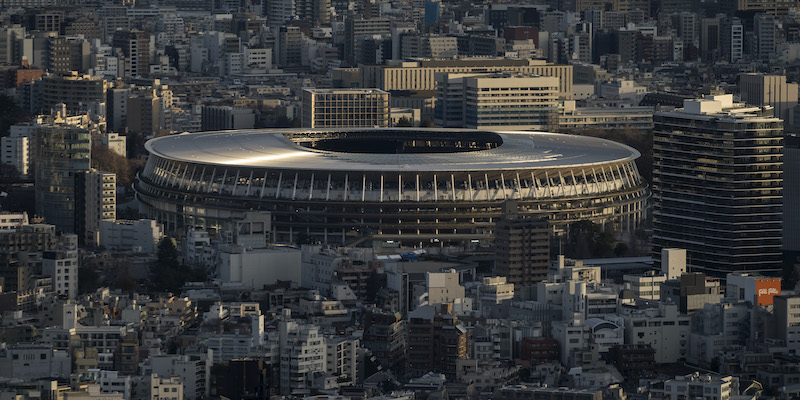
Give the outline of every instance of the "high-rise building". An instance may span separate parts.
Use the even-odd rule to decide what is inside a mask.
[[[364,316],[364,331],[362,339],[362,345],[371,351],[376,360],[384,368],[399,374],[405,366],[406,356],[405,323],[402,314],[386,312],[381,310],[373,309],[367,311]]]
[[[300,66],[301,62],[302,44],[301,46],[303,36],[298,26],[282,26],[279,30],[278,39],[277,43],[279,47],[278,58],[278,64],[282,67]]]
[[[470,335],[452,311],[452,304],[441,304],[436,306],[428,305],[419,307],[408,314],[408,343],[407,374],[412,377],[418,377],[431,371],[445,374],[449,380],[456,377],[458,360],[469,358],[471,345]]]
[[[58,124],[50,124],[37,127],[35,131],[34,147],[35,151],[35,187],[36,211],[38,215],[44,217],[47,222],[56,226],[59,232],[75,233],[75,212],[76,204],[75,181],[75,174],[90,169],[91,135],[89,131],[80,127]]]
[[[785,346],[792,348],[797,348],[800,344],[800,313],[796,310],[800,309],[800,296],[779,295],[773,298],[774,309],[774,313],[776,321],[776,337],[784,342]]]
[[[800,135],[786,135],[784,149],[784,163],[783,174],[784,184],[783,197],[784,201],[783,228],[783,250],[789,265],[794,269],[793,265],[800,265]],[[786,278],[791,278],[788,273]]]
[[[76,201],[75,218],[76,233],[80,244],[98,244],[98,237],[100,230],[100,221],[116,221],[116,174],[92,169],[75,173],[75,197]]]
[[[703,18],[701,21],[700,44],[700,55],[702,60],[706,62],[713,62],[719,59],[722,53],[721,44],[721,19],[718,17],[714,18]]]
[[[783,121],[773,116],[772,106],[750,106],[733,102],[733,96],[728,94],[684,101],[684,108],[654,114],[654,167],[653,178],[654,218],[653,255],[659,263],[662,248],[682,248],[687,250],[687,264],[690,270],[719,275],[734,271],[759,271],[775,273],[781,269],[782,175]]]
[[[550,261],[550,232],[548,223],[546,219],[519,218],[516,211],[517,203],[508,200],[504,205],[504,211],[503,218],[496,223],[495,234],[496,259],[495,266],[495,275],[506,277],[506,281],[519,287],[532,286],[541,281],[547,279]]]
[[[770,61],[775,55],[776,51],[776,25],[775,16],[770,14],[759,14],[755,16],[753,21],[754,25],[753,29],[756,39],[756,44],[755,55],[758,60]]]
[[[30,164],[30,153],[31,145],[30,138],[23,136],[8,136],[0,138],[0,162],[3,164],[10,165],[16,168],[19,175],[26,176],[29,174]]]
[[[303,127],[316,128],[361,127],[390,127],[390,97],[389,93],[378,89],[303,89],[302,121]]]
[[[773,107],[775,112],[775,116],[782,119],[785,126],[794,126],[794,112],[795,108],[798,104],[798,83],[787,83],[785,75],[769,75],[753,73],[741,74],[739,84],[741,101],[751,105],[762,106],[768,105]]]
[[[555,129],[558,123],[558,110],[559,80],[554,77],[516,76],[505,74],[483,75],[464,78],[464,126],[475,129],[489,129],[494,128],[536,130],[550,130]]]
[[[70,74],[73,70],[83,74],[89,68],[90,54],[90,43],[79,38],[59,36],[50,38],[49,37],[48,59],[48,68],[49,72],[57,74]]]
[[[744,29],[741,20],[737,18],[733,18],[730,24],[730,62],[734,63],[739,62],[743,59],[744,53]]]
[[[330,16],[331,0],[295,0],[295,15],[301,20],[310,21],[315,25],[326,25],[330,24]]]
[[[436,74],[443,73],[481,73],[500,72],[515,73],[530,76],[554,77],[558,79],[559,85],[558,99],[572,99],[573,65],[553,65],[541,60],[527,60],[487,58],[483,57],[473,59],[420,61],[412,62],[393,62],[388,65],[361,65],[360,70],[360,87],[373,87],[388,91],[434,91],[436,87]]]
[[[150,36],[144,32],[136,30],[118,30],[113,33],[112,47],[120,50],[125,58],[125,76],[130,77],[146,77],[149,75],[150,61]]]

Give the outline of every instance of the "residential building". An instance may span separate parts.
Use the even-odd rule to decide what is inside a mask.
[[[62,103],[66,105],[66,110],[71,113],[76,113],[81,111],[81,104],[95,103],[104,102],[106,98],[106,85],[104,80],[100,77],[92,77],[88,75],[80,75],[74,71],[70,74],[61,76],[59,75],[49,75],[45,76],[41,79],[42,101],[42,108],[46,112]]]
[[[284,309],[279,325],[280,371],[280,386],[282,394],[289,394],[296,390],[303,390],[311,387],[315,372],[325,372],[327,365],[327,350],[325,337],[319,332],[319,327],[302,323],[292,319],[290,310]]]
[[[156,374],[150,374],[150,391],[149,400],[181,400],[184,398],[183,393],[183,383],[180,377],[176,376],[166,377],[160,377]]]
[[[676,378],[668,380],[664,382],[664,398],[671,400],[675,400],[700,397],[704,399],[713,400],[721,400],[730,399],[739,395],[739,378],[730,376],[701,375],[698,371],[692,374],[684,376],[676,376]]]
[[[680,313],[676,304],[668,304],[662,303],[656,308],[652,308],[623,310],[622,315],[625,326],[625,344],[648,345],[655,350],[655,362],[669,364],[678,362],[687,358],[689,350],[690,330],[690,317]]]
[[[365,127],[391,127],[390,98],[389,93],[378,89],[303,89],[302,121],[303,127],[316,128]]]
[[[773,298],[774,303],[774,312],[776,324],[776,338],[782,340],[785,346],[789,348],[797,348],[800,344],[800,296],[795,295],[793,296],[780,295]]]
[[[31,161],[30,155],[32,146],[32,142],[31,138],[23,136],[8,136],[0,138],[0,163],[13,166],[21,176],[26,176],[30,173]]]
[[[45,218],[47,222],[55,225],[59,232],[76,233],[75,217],[77,210],[76,200],[77,194],[75,186],[75,174],[90,169],[91,136],[89,131],[80,127],[58,124],[38,126],[35,131],[35,189],[37,214]]]
[[[70,299],[74,299],[78,293],[78,273],[79,263],[77,250],[57,250],[55,251],[47,251],[43,253],[42,264],[42,273],[52,278],[54,291],[60,295],[65,296]]]
[[[434,306],[421,306],[408,314],[408,351],[406,371],[409,376],[418,377],[432,371],[440,372],[454,379],[457,371],[457,360],[469,358],[471,345],[470,334],[453,313],[451,303]]]
[[[86,244],[98,245],[99,239],[100,221],[116,221],[116,174],[92,169],[75,173],[75,231],[78,235],[80,245]]]
[[[516,218],[513,213],[506,213],[507,217],[496,222],[495,233],[496,259],[495,274],[506,277],[507,282],[519,287],[530,286],[547,278],[549,268],[550,248],[550,235],[549,226],[546,220],[521,218]]]
[[[654,257],[659,264],[661,249],[671,247],[687,249],[687,264],[691,269],[721,276],[734,271],[779,271],[782,267],[781,242],[782,228],[782,166],[783,122],[772,115],[772,107],[749,106],[733,102],[732,94],[710,96],[697,100],[685,100],[683,109],[655,114],[653,191],[654,205]]]
[[[767,61],[771,60],[776,55],[777,29],[775,15],[769,14],[757,14],[753,19],[753,28],[756,41],[756,48],[755,55],[758,60]]]
[[[125,65],[123,77],[148,77],[150,70],[150,35],[144,32],[136,30],[118,30],[113,33],[112,47],[120,50],[125,59],[124,65]]]
[[[375,309],[367,311],[364,317],[364,331],[361,342],[364,348],[369,349],[382,367],[397,373],[402,372],[405,367],[406,359],[406,347],[405,331],[406,323],[400,313],[390,313]]]
[[[205,131],[244,129],[251,129],[255,127],[255,122],[256,118],[255,111],[252,109],[242,107],[220,106],[203,106],[202,109],[201,129]]]

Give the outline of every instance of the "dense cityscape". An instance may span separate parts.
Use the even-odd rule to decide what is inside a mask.
[[[493,0],[0,0],[0,400],[402,399],[695,400],[800,399],[800,105],[800,0]]]

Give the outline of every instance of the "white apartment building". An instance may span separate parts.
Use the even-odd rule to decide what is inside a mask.
[[[92,169],[78,174],[75,187],[77,200],[76,209],[83,202],[83,212],[76,217],[76,231],[86,243],[97,244],[99,240],[99,225],[101,221],[116,221],[116,174]]]
[[[60,295],[73,299],[77,296],[78,286],[78,268],[79,266],[77,250],[59,250],[55,251],[48,251],[43,253],[42,266],[42,273],[51,277],[54,291]]]
[[[459,284],[459,275],[456,270],[452,269],[441,273],[426,273],[427,304],[430,305],[450,303],[456,299],[460,299],[465,297],[465,288]]]
[[[660,287],[668,278],[664,275],[657,275],[654,271],[650,271],[642,275],[624,275],[623,279],[626,288],[631,289],[635,297],[648,300],[660,300]]]
[[[113,132],[106,132],[102,134],[101,143],[110,150],[110,151],[123,157],[127,157],[127,136],[121,136],[117,133]]]
[[[143,219],[141,220],[130,220],[100,221],[99,226],[98,245],[104,247],[109,250],[119,250],[132,251],[136,253],[154,254],[157,244],[164,236],[163,228],[161,224],[154,220]]]
[[[131,396],[132,385],[132,380],[130,376],[120,376],[118,371],[111,371],[96,369],[89,369],[87,378],[90,380],[94,380],[99,387],[101,393],[117,393],[121,394],[125,400],[129,400]]]
[[[15,231],[20,227],[24,225],[28,225],[29,221],[28,216],[26,212],[8,212],[4,211],[0,213],[0,232],[4,232]]]
[[[150,393],[149,400],[183,400],[183,383],[180,377],[176,376],[165,378],[160,377],[156,374],[150,374]]]
[[[327,365],[327,350],[325,339],[317,326],[301,324],[291,318],[291,310],[284,309],[281,321],[279,322],[280,386],[282,394],[290,394],[295,390],[309,389],[313,381],[315,372],[325,372]]]
[[[354,385],[358,377],[359,371],[358,354],[360,341],[356,338],[332,337],[325,337],[326,351],[326,373],[338,377],[343,380],[348,379]]]
[[[674,363],[687,358],[689,349],[690,331],[690,316],[679,314],[678,305],[661,303],[658,308],[622,310],[625,327],[625,344],[643,344],[650,345],[655,351],[655,363]]]
[[[701,398],[705,400],[729,400],[734,396],[739,395],[739,381],[737,377],[729,376],[703,375],[696,373],[684,376],[678,376],[674,379],[668,380],[664,382],[664,397],[670,400],[689,399]]]
[[[329,297],[331,288],[331,281],[334,280],[334,271],[342,266],[347,257],[332,249],[322,249],[318,246],[307,246],[302,247],[302,271],[301,275],[302,281],[302,287],[319,291],[320,295]]]

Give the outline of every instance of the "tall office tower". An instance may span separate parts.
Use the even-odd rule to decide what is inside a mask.
[[[144,32],[136,30],[118,30],[113,33],[113,37],[112,44],[113,48],[120,49],[125,58],[125,76],[130,77],[146,77],[149,75],[150,63],[150,36]]]
[[[773,116],[773,107],[750,106],[733,102],[733,96],[727,93],[696,100],[685,100],[683,109],[654,114],[654,170],[653,175],[654,221],[653,250],[655,259],[660,262],[661,248],[682,248],[687,250],[687,264],[692,272],[703,272],[719,276],[734,271],[756,271],[774,273],[781,270],[782,176],[783,121]]]
[[[792,274],[793,270],[800,266],[800,135],[789,135],[785,137],[784,154],[784,167],[783,171],[784,185],[783,197],[784,201],[783,228],[783,249],[786,259],[791,267],[785,275],[785,278],[792,280]]]
[[[61,103],[65,104],[67,111],[73,113],[80,112],[81,108],[81,103],[95,103],[104,102],[106,98],[106,90],[105,81],[101,78],[91,77],[87,75],[79,76],[77,72],[72,72],[72,74],[63,76],[51,75],[46,76],[41,79],[42,99],[42,107],[45,112],[49,112],[51,108],[55,107]]]
[[[756,37],[756,42],[757,46],[755,55],[758,60],[763,60],[767,61],[772,59],[776,52],[776,24],[775,17],[770,14],[759,14],[754,17],[754,33]]]
[[[546,219],[519,218],[517,211],[518,204],[514,201],[506,201],[503,206],[503,217],[496,223],[495,232],[496,261],[495,266],[495,274],[499,276],[505,276],[508,283],[514,284],[516,288],[533,285],[546,279],[549,268],[550,258],[550,234],[549,225]]]
[[[391,119],[390,114],[390,93],[377,89],[304,89],[302,97],[302,121],[303,127],[316,128],[359,127],[389,127]]]
[[[58,36],[49,39],[48,66],[49,72],[57,74],[69,74],[73,71],[84,73],[89,68],[90,58],[90,43],[79,38]]]
[[[345,23],[344,61],[352,65],[356,65],[359,53],[360,41],[362,37],[374,36],[378,35],[388,37],[391,33],[391,20],[387,18],[361,19],[356,19],[348,18]]]
[[[75,233],[75,210],[76,206],[75,177],[76,173],[90,169],[91,135],[88,130],[75,126],[56,124],[37,126],[34,137],[35,147],[35,187],[36,213],[40,216],[44,217],[47,223],[55,225],[58,232]]]
[[[75,197],[76,201],[75,214],[75,223],[79,244],[83,245],[88,244],[96,245],[99,241],[100,221],[116,221],[116,174],[93,169],[75,173]]]
[[[703,18],[701,21],[700,44],[700,55],[702,60],[706,62],[717,61],[720,57],[722,52],[721,39],[721,19],[718,17],[714,18]]]
[[[774,107],[776,117],[781,118],[786,126],[794,126],[794,110],[798,103],[798,83],[786,83],[786,75],[769,75],[753,73],[741,74],[739,86],[741,100],[747,104],[760,106],[769,105]]]

